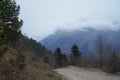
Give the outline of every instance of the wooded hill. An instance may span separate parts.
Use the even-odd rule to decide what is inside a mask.
[[[20,36],[17,42],[16,41],[16,45],[19,49],[20,48],[24,50],[28,50],[27,51],[35,53],[37,56],[41,57],[45,55],[47,52],[48,54],[48,50],[45,48],[46,47],[42,45],[35,40],[34,41],[31,37],[30,40],[27,36],[21,35]]]

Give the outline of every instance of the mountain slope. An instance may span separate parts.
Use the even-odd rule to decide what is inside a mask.
[[[30,40],[28,37],[21,35],[19,39],[16,44],[16,46],[24,50],[28,50],[26,51],[32,52],[39,56],[41,56],[45,55],[48,51],[45,47],[36,41],[31,38]]]
[[[101,30],[91,29],[87,29],[83,31],[78,30],[74,31],[68,31],[62,30],[58,31],[54,34],[52,34],[41,41],[39,42],[44,45],[49,49],[53,50],[58,47],[60,47],[61,48],[63,52],[65,52],[69,53],[70,51],[71,46],[75,43],[78,45],[82,53],[89,53],[94,51],[96,47],[96,42],[99,38],[100,36],[104,45],[104,47],[111,45],[118,51],[119,49],[120,51],[119,43],[120,45],[120,32],[119,30],[115,31],[109,30]]]

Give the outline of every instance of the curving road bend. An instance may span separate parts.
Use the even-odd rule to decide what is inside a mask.
[[[105,73],[99,70],[93,69],[80,68],[71,66],[68,67],[54,70],[56,71],[60,74],[62,75],[62,80],[120,80],[120,75],[116,75]]]

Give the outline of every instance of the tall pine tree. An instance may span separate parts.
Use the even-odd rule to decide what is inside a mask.
[[[58,47],[55,51],[55,61],[56,67],[61,67],[62,65],[62,53],[60,48]]]
[[[78,47],[75,43],[71,48],[71,64],[77,66],[75,65],[80,65],[81,63],[81,52],[80,52]]]
[[[20,33],[21,33],[20,29],[23,23],[23,21],[19,19],[20,6],[18,5],[16,5],[16,1],[14,0],[0,0],[0,45],[4,44],[13,43],[17,40]]]

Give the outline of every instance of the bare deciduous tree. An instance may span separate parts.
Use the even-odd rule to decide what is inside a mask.
[[[97,52],[99,55],[99,67],[102,68],[103,64],[103,51],[104,53],[103,48],[102,36],[100,35],[99,35],[95,42],[96,44],[96,48]]]

